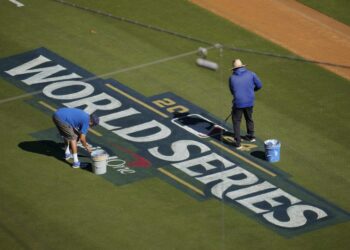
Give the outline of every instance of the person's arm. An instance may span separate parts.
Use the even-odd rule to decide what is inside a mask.
[[[229,88],[232,95],[234,95],[234,93],[232,87],[231,80],[231,76],[229,79]]]
[[[255,87],[254,86],[254,91],[257,91],[262,88],[262,83],[256,74],[253,74],[253,79]]]
[[[80,134],[80,135],[79,137],[81,142],[84,147],[90,154],[92,153],[92,149],[90,147],[87,143],[86,139],[86,135],[84,134]]]
[[[81,128],[79,138],[82,144],[87,151],[91,154],[92,150],[91,149],[87,143],[86,138],[87,132],[88,134],[89,124],[89,118],[88,118],[84,120],[83,121],[81,125]]]

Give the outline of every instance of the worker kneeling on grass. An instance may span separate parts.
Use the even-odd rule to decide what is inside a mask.
[[[89,127],[95,126],[99,124],[99,118],[93,114],[90,115],[82,110],[74,108],[59,108],[53,115],[52,119],[58,130],[60,134],[64,139],[66,147],[65,152],[65,159],[68,160],[73,157],[73,161],[72,168],[80,168],[80,163],[78,159],[77,148],[77,142],[80,140],[85,149],[91,154],[92,150],[88,144],[87,145],[86,137]]]

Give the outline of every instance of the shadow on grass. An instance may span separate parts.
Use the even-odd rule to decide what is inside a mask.
[[[255,151],[251,153],[251,155],[262,160],[266,160],[265,156],[265,152],[263,151]]]
[[[63,158],[64,154],[64,144],[62,143],[58,143],[54,141],[48,140],[39,140],[37,141],[25,141],[18,144],[19,145],[17,146],[23,150],[30,152],[44,155],[54,157],[59,160],[64,162],[67,163]]]
[[[36,141],[25,141],[18,144],[18,147],[26,151],[38,154],[46,155],[47,156],[54,157],[58,160],[70,165],[72,164],[70,163],[64,159],[64,145],[63,143],[59,143],[51,140],[38,140]],[[92,164],[83,162],[80,164],[84,165],[84,170],[91,171],[92,169],[91,165]],[[80,155],[79,154],[79,159],[80,157],[84,157],[86,156]]]

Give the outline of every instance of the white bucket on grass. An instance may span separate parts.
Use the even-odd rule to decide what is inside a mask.
[[[91,157],[93,162],[92,167],[92,171],[97,175],[101,175],[106,173],[107,171],[107,162],[109,155],[104,150],[100,149],[98,150],[96,150],[91,153]]]

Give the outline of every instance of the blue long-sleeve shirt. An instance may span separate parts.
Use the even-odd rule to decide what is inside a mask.
[[[254,107],[255,96],[254,92],[262,88],[262,83],[258,77],[255,73],[250,71],[243,67],[236,69],[229,79],[229,86],[231,93],[233,96],[232,106],[239,108]]]

